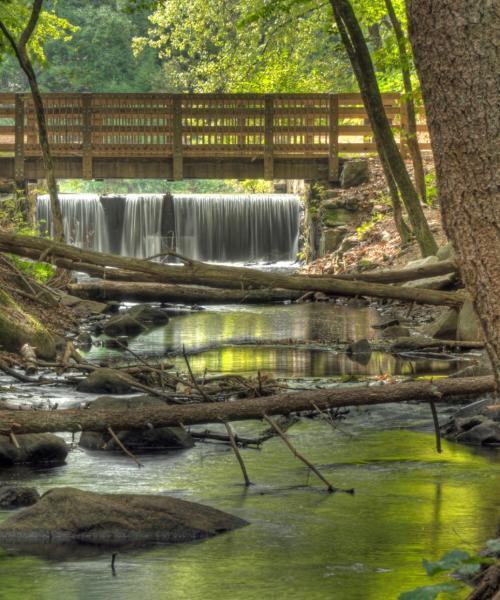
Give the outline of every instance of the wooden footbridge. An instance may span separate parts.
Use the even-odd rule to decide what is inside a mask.
[[[365,155],[377,151],[360,94],[96,94],[86,93],[72,94],[52,93],[44,96],[51,147],[58,178],[104,179],[109,178],[148,178],[178,180],[186,178],[239,179],[338,179],[339,155]],[[0,94],[0,177],[20,182],[44,178],[33,103],[29,94]],[[406,120],[399,94],[384,94],[383,99],[386,111],[404,151],[403,135]],[[422,150],[430,148],[423,115],[418,128]]]

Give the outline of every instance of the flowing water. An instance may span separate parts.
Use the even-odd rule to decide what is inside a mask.
[[[59,194],[66,240],[78,246],[95,250],[142,258],[154,256],[171,249],[175,236],[177,252],[190,258],[214,262],[263,262],[294,261],[298,250],[300,202],[297,196],[282,194],[175,194],[130,194],[123,196],[99,196],[95,194]],[[37,216],[42,232],[50,232],[52,227],[49,196],[39,196],[37,204]]]
[[[288,431],[292,441],[336,486],[355,489],[355,495],[328,494],[279,439],[271,439],[259,450],[245,449],[241,451],[254,486],[243,488],[239,468],[232,452],[225,446],[203,443],[190,450],[140,457],[145,466],[141,470],[125,456],[72,450],[65,466],[49,469],[12,468],[0,471],[0,481],[35,486],[41,491],[65,485],[103,492],[159,493],[205,503],[240,516],[249,522],[248,527],[201,542],[148,547],[118,553],[115,577],[110,570],[110,550],[58,547],[44,553],[16,551],[13,547],[0,550],[0,597],[5,599],[80,600],[136,599],[201,600],[384,600],[396,598],[401,591],[430,583],[421,566],[421,558],[435,559],[453,547],[475,550],[494,534],[499,510],[500,454],[444,442],[444,453],[436,454],[428,406],[407,404],[353,409],[335,430],[322,420],[304,420]],[[369,309],[355,310],[328,304],[256,307],[227,307],[173,317],[168,325],[136,338],[129,346],[144,355],[161,355],[182,345],[201,352],[191,358],[196,369],[218,372],[249,372],[258,367],[291,377],[333,376],[348,372],[405,371],[385,355],[363,365],[324,348],[314,350],[329,357],[321,367],[307,344],[301,350],[307,358],[276,344],[288,339],[334,344],[337,339],[373,337],[377,314]],[[27,388],[22,402],[27,405],[52,397],[63,407],[88,397],[59,388]],[[408,361],[417,373],[448,372],[456,367],[451,363],[424,362]],[[235,430],[242,435],[256,435],[264,428],[260,422],[234,423]],[[113,351],[97,348],[88,353],[94,359],[113,355]],[[250,348],[237,345],[254,340],[270,342]],[[8,382],[0,377],[4,398],[9,399]],[[442,407],[439,416],[444,420],[453,408]],[[224,349],[212,348],[222,342]]]

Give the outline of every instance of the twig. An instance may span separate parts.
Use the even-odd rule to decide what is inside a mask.
[[[18,449],[20,449],[20,445],[18,441],[16,436],[15,436],[14,432],[11,431],[9,435],[13,445]]]
[[[224,424],[228,434],[231,446],[235,454],[240,466],[242,472],[246,487],[250,486],[251,484],[243,459],[234,438],[234,435],[230,426],[226,421],[222,421]]]
[[[431,399],[429,403],[431,410],[433,421],[435,431],[436,443],[436,450],[438,453],[442,453],[441,437],[440,430],[439,422],[436,407],[434,401]]]
[[[118,553],[113,553],[112,555],[111,564],[111,568],[112,574],[115,578],[116,574],[115,565],[117,554]]]
[[[138,460],[136,456],[129,451],[117,436],[111,427],[108,427],[107,430],[113,439],[126,455],[130,457],[138,466],[139,468],[143,466],[143,464]]]
[[[207,402],[212,402],[212,400],[197,383],[191,368],[184,345],[183,346],[183,356],[186,363],[191,380],[195,388]]]
[[[269,423],[269,424],[288,447],[295,457],[299,459],[323,481],[327,487],[327,491],[331,493],[336,492],[343,492],[353,494],[355,489],[342,490],[344,489],[335,488],[319,471],[313,464],[300,453],[298,451],[291,443],[289,439],[274,421],[264,414],[263,419]]]

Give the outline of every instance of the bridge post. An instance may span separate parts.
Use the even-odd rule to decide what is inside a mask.
[[[173,168],[173,180],[175,181],[183,179],[183,158],[182,151],[183,153],[182,134],[182,96],[178,94],[173,96]]]
[[[337,94],[331,94],[329,100],[329,164],[328,177],[329,181],[338,181],[339,177],[339,146],[338,142],[339,130],[339,98]]]
[[[92,141],[92,93],[83,93],[82,96],[82,176],[84,180],[91,180],[93,175]]]
[[[15,147],[14,170],[15,180],[17,184],[23,184],[25,179],[24,160],[24,121],[25,117],[24,106],[24,101],[23,94],[15,94]]]
[[[264,180],[273,180],[274,176],[273,142],[273,97],[270,95],[265,95],[265,114],[264,127],[265,131],[264,142]]]

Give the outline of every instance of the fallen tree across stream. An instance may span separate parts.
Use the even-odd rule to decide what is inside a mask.
[[[159,408],[151,407],[123,410],[99,410],[75,409],[44,411],[18,410],[0,410],[0,432],[8,436],[12,431],[16,434],[50,432],[107,431],[111,427],[114,431],[131,430],[142,430],[172,426],[214,423],[262,418],[266,415],[285,415],[296,412],[316,410],[323,411],[335,408],[372,405],[405,401],[432,402],[445,401],[456,395],[477,395],[495,390],[495,383],[492,375],[473,378],[444,379],[435,381],[422,381],[376,386],[358,386],[321,390],[314,390],[227,402],[202,403],[183,405],[170,405]]]
[[[146,260],[100,253],[41,238],[24,236],[0,232],[0,250],[49,262],[75,270],[85,271],[88,264],[103,267],[114,267],[133,273],[146,274],[156,283],[196,285],[245,291],[255,289],[283,289],[301,291],[318,291],[326,294],[348,296],[364,296],[428,304],[455,306],[462,304],[466,296],[460,292],[446,292],[361,281],[351,281],[334,277],[325,277],[298,275],[287,275],[247,268],[208,264],[186,259],[182,265],[167,265]]]

